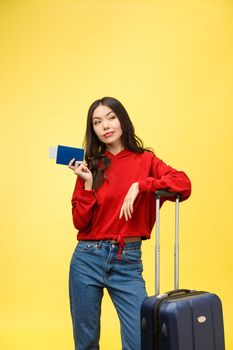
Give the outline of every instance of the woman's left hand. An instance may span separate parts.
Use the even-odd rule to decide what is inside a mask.
[[[120,213],[119,219],[121,219],[124,214],[126,221],[130,218],[132,217],[133,210],[133,206],[135,199],[136,199],[139,192],[139,186],[138,182],[134,182],[129,189],[127,194],[125,198],[121,208]]]

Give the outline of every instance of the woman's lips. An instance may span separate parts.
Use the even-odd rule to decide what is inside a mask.
[[[110,132],[106,134],[105,133],[104,137],[107,138],[111,136],[112,136],[113,132]]]

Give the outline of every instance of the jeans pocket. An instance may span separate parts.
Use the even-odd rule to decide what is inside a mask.
[[[130,263],[128,264],[132,264],[141,263],[142,262],[141,258],[142,254],[141,249],[125,249],[127,250],[123,250],[123,255],[125,262]]]
[[[98,247],[98,244],[96,242],[86,241],[79,241],[76,248],[77,251],[85,252],[89,252]]]

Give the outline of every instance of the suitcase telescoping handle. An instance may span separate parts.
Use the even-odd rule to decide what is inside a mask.
[[[180,194],[174,192],[170,192],[162,190],[155,191],[156,199],[156,233],[155,256],[155,295],[158,295],[160,292],[160,197],[175,197],[176,201],[175,208],[175,234],[174,257],[174,289],[177,290],[179,289],[179,204]]]

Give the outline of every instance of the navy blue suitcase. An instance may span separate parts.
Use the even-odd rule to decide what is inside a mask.
[[[156,191],[156,248],[155,252],[156,258],[156,273],[155,288],[156,292],[155,296],[146,298],[142,304],[141,309],[141,350],[225,350],[224,339],[224,332],[222,310],[222,305],[218,296],[212,293],[207,292],[182,289],[178,289],[179,281],[179,244],[178,229],[179,207],[179,194],[170,193],[165,191]],[[160,246],[159,242],[160,220],[159,214],[160,204],[160,197],[165,196],[172,196],[176,197],[176,219],[175,260],[175,273],[174,290],[163,294],[159,294],[160,284]]]

